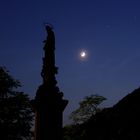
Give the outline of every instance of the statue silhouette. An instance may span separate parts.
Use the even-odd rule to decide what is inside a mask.
[[[57,75],[57,67],[55,67],[55,36],[51,26],[50,25],[46,25],[45,28],[47,32],[47,37],[45,41],[44,42],[44,52],[43,65],[41,75],[43,79],[43,82],[39,87],[36,94],[35,100],[33,101],[33,105],[35,109],[35,140],[46,140],[50,139],[55,140],[62,140],[62,114],[68,102],[67,100],[61,99],[63,98],[63,94],[56,85],[57,83],[55,76],[56,73]]]

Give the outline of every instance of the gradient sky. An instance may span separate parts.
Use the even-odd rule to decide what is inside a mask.
[[[59,73],[57,76],[59,89],[64,92],[64,98],[70,100],[64,115],[64,122],[68,122],[67,115],[77,107],[79,101],[84,97],[93,94],[98,94],[107,98],[107,101],[105,101],[104,106],[112,106],[119,100],[134,89],[139,87],[140,83],[140,25],[140,0],[37,0],[0,0],[0,65],[7,67],[13,77],[19,79],[23,85],[22,90],[29,94],[31,98],[35,97],[36,90],[41,83],[41,78],[40,74],[42,65],[43,49],[43,41],[46,37],[46,33],[44,29],[43,23],[46,22],[53,24],[56,37],[56,64],[59,68]],[[89,55],[87,61],[81,61],[78,57],[80,49],[86,49]]]

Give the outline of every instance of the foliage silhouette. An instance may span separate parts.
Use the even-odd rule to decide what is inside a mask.
[[[102,96],[98,95],[89,95],[91,96],[87,96],[80,102],[79,103],[79,108],[71,113],[70,118],[71,119],[73,120],[73,124],[64,126],[63,130],[64,134],[64,140],[84,140],[85,138],[86,128],[86,124],[90,118],[90,117],[95,116],[95,114],[101,111],[102,110],[99,106],[105,99],[106,101],[106,98]]]
[[[118,140],[124,139],[131,140],[136,140],[140,139],[139,130],[140,122],[139,117],[140,119],[140,110],[139,108],[140,104],[139,99],[140,101],[140,88],[138,88],[131,93],[126,96],[115,105],[113,107],[105,109],[101,112],[96,114],[96,117],[91,118],[87,124],[86,129],[86,138],[90,140],[92,140],[93,137],[92,137],[94,134],[94,139],[97,140],[101,139],[108,140],[113,140],[111,139]]]
[[[4,67],[0,67],[0,138],[2,138],[2,140],[24,140],[22,139],[30,140],[32,135],[31,129],[32,125],[33,116],[32,111],[30,107],[30,101],[28,95],[23,93],[24,92],[19,92],[17,88],[21,86],[21,85],[19,81],[14,79]]]
[[[70,124],[72,125],[68,125],[64,126],[63,131],[63,140],[84,140],[84,135],[85,131],[84,124]]]
[[[106,108],[92,116],[90,119],[82,124],[66,126],[64,128],[64,140],[111,140],[136,140],[140,139],[139,129],[140,123],[140,110],[139,108],[140,104],[139,99],[140,101],[140,88],[138,88],[131,93],[126,96],[115,105],[113,107],[107,108]]]
[[[85,122],[89,120],[91,116],[95,115],[96,113],[101,111],[101,107],[100,109],[99,106],[105,99],[106,101],[106,98],[102,96],[96,95],[89,95],[91,96],[87,96],[80,102],[79,103],[79,108],[72,112],[70,116],[70,119],[73,120],[74,123],[76,124],[80,124]]]

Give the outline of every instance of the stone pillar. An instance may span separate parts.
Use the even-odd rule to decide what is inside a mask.
[[[55,38],[54,33],[51,26],[50,25],[46,25],[46,30],[48,35],[45,41],[43,42],[45,43],[44,47],[44,51],[43,66],[42,70],[41,75],[43,79],[43,83],[39,86],[38,91],[37,89],[35,100],[33,101],[33,105],[35,109],[35,140],[62,140],[62,126],[63,116],[63,112],[68,102],[68,101],[63,99],[63,94],[56,85],[57,83],[56,79],[55,78],[55,74],[57,74],[57,67],[55,67]]]

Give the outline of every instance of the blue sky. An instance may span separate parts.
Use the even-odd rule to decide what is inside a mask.
[[[59,68],[59,73],[57,77],[59,89],[64,92],[64,98],[69,99],[69,104],[64,114],[65,122],[68,122],[67,117],[69,113],[75,109],[82,98],[91,94],[98,94],[107,98],[107,101],[105,101],[104,106],[111,106],[134,89],[139,87],[140,79],[139,77],[140,73],[140,67],[139,63],[140,59],[140,7],[140,2],[136,0],[71,0],[33,0],[0,0],[0,65],[5,66],[10,70],[11,75],[20,80],[23,86],[22,89],[33,98],[38,87],[41,83],[41,78],[40,74],[42,65],[43,49],[43,45],[42,41],[45,39],[46,35],[43,24],[45,21],[53,24],[56,37],[56,64]],[[89,56],[86,61],[82,61],[78,58],[79,52],[82,49],[88,50]]]

